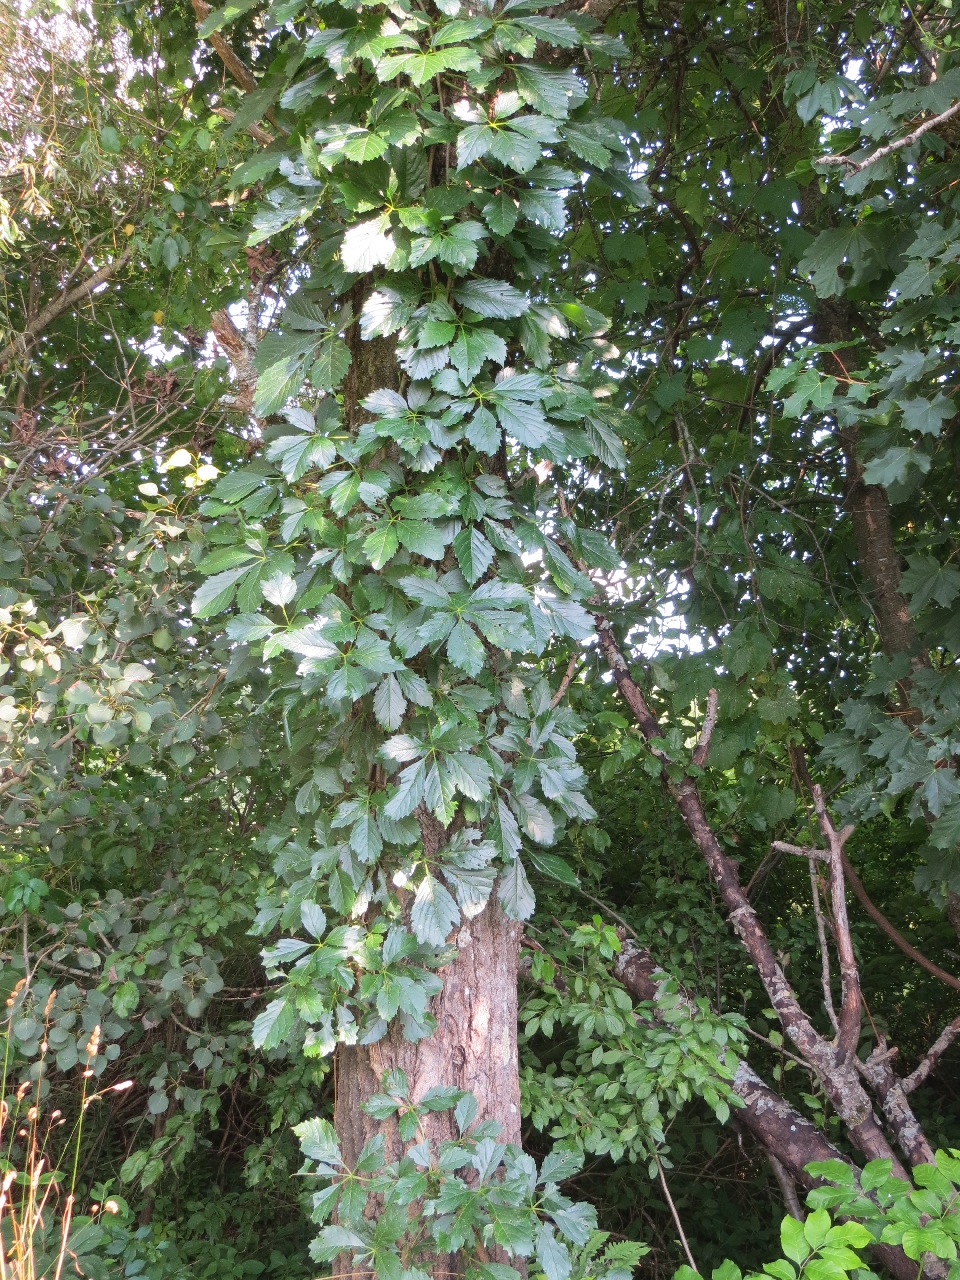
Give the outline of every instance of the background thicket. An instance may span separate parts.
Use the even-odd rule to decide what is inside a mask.
[[[433,689],[519,671],[532,700],[561,694],[552,757],[566,762],[555,797],[516,763],[522,737],[504,747],[536,910],[518,881],[507,896],[525,922],[518,1021],[523,1144],[539,1160],[562,1148],[585,1156],[563,1191],[595,1206],[601,1229],[650,1246],[641,1271],[671,1276],[680,1263],[758,1265],[780,1253],[780,1221],[810,1186],[779,1147],[748,1124],[733,1070],[742,1059],[854,1165],[887,1152],[845,1112],[843,1073],[871,1092],[887,1140],[908,1166],[960,1142],[960,747],[958,299],[960,62],[953,6],[642,3],[517,8],[521,25],[497,44],[452,3],[417,11],[431,35],[464,18],[421,64],[396,62],[398,44],[343,51],[329,37],[333,11],[296,4],[63,4],[0,8],[0,953],[6,1009],[4,1091],[17,1117],[40,1090],[51,1162],[72,1170],[79,1208],[101,1226],[76,1247],[84,1273],[178,1277],[315,1275],[295,1124],[334,1112],[332,1007],[294,1014],[284,939],[311,927],[303,902],[357,919],[373,840],[410,841],[372,826],[396,778],[381,756],[361,815],[350,813],[353,873],[319,855],[341,837],[316,829],[359,775],[331,776],[316,741],[336,717],[329,635],[295,639],[329,595],[368,575],[457,573],[472,587],[492,569],[546,599],[552,635],[503,614],[430,655]],[[378,416],[402,455],[403,482],[441,489],[422,449],[468,468],[486,453],[506,531],[454,551],[453,506],[388,507],[382,457],[341,451],[349,476],[330,481],[336,404],[350,432]],[[455,443],[448,404],[359,407],[382,382],[362,353],[378,340],[369,291],[397,286],[403,391],[454,367],[465,385],[509,365],[534,377],[516,410]],[[390,667],[347,663],[346,703],[380,707],[352,767],[400,728]],[[449,789],[449,816],[482,825],[486,773]],[[458,312],[402,313],[412,278],[457,300]],[[502,108],[494,151],[471,94],[523,93]],[[836,842],[843,826],[848,923],[831,862],[797,853]],[[784,973],[796,1006],[773,1005],[760,942]],[[909,1096],[927,1146],[905,1134],[898,1083],[920,1069]],[[469,277],[511,284],[500,297],[454,294]],[[832,1052],[797,1048],[798,1008]],[[3,1160],[20,1161],[26,1131],[11,1125]],[[390,181],[393,216],[365,236]],[[731,873],[756,914],[737,920]],[[483,865],[510,861],[501,829]],[[860,981],[850,1013],[846,940]],[[82,1070],[102,1096],[83,1107]],[[425,925],[414,945],[437,955]]]

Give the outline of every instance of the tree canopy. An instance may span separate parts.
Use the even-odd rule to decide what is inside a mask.
[[[958,1280],[960,1167],[960,679],[957,355],[960,338],[960,63],[953,6],[586,0],[235,0],[228,4],[15,0],[0,11],[0,982],[6,1002],[0,1153],[2,1277],[190,1276],[627,1280],[631,1274],[836,1280],[858,1271]]]

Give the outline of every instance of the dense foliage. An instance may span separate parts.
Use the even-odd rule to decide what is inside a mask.
[[[778,1280],[835,1280],[868,1266],[942,1277],[956,1257],[958,1167],[960,1136],[960,829],[957,516],[957,34],[951,7],[639,4],[304,3],[130,3],[113,7],[13,4],[0,11],[0,824],[0,951],[5,1012],[1,1170],[24,1169],[41,1149],[78,1207],[72,1224],[36,1232],[41,1275],[65,1241],[83,1275],[305,1276],[351,1251],[391,1280],[423,1276],[442,1254],[466,1249],[478,1277],[506,1280],[510,1253],[549,1278],[718,1266],[717,1280],[762,1267]],[[367,1103],[371,1120],[397,1124],[407,1150],[396,1160],[374,1141],[348,1174],[331,1125],[336,1047],[430,1037],[433,1005],[460,935],[492,899],[523,926],[519,1034],[524,1153],[454,1087],[414,1100],[398,1072]],[[0,1204],[0,1240],[10,1259],[37,1184]],[[806,1145],[789,1150],[765,1122],[780,1106]],[[427,1112],[455,1125],[441,1142],[426,1133]]]

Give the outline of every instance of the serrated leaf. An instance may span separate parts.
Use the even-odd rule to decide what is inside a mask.
[[[207,579],[194,595],[191,607],[193,613],[200,618],[213,616],[227,608],[236,593],[237,583],[250,571],[251,565],[244,565],[239,567],[216,574]]]
[[[469,584],[473,586],[487,571],[495,558],[495,552],[489,541],[475,525],[469,525],[460,531],[453,540],[453,549],[462,573]]]
[[[418,941],[436,946],[443,946],[448,935],[460,919],[460,912],[452,896],[436,878],[428,872],[418,886],[411,912],[411,928]]]
[[[519,95],[536,110],[554,118],[565,118],[572,106],[583,100],[585,93],[574,72],[548,69],[527,64],[518,64],[513,68]]]
[[[289,1001],[282,997],[272,1001],[254,1020],[252,1030],[252,1039],[255,1047],[267,1050],[275,1048],[286,1039],[293,1027],[296,1017],[295,1010]]]
[[[408,550],[427,559],[440,560],[445,555],[447,545],[442,528],[426,521],[402,519],[396,522],[396,526],[400,543]]]
[[[415,86],[422,86],[445,70],[475,71],[480,69],[480,61],[476,52],[464,46],[451,46],[434,51],[422,52],[407,52],[383,58],[376,66],[377,77],[382,82],[393,79],[397,75],[407,75]]]
[[[566,862],[558,856],[534,849],[528,849],[528,855],[531,863],[542,874],[563,884],[573,887],[579,887],[578,877]]]
[[[483,217],[492,231],[497,235],[508,236],[513,232],[519,217],[519,207],[517,202],[508,192],[504,191],[492,197],[483,208]]]
[[[368,535],[363,544],[364,553],[368,556],[371,566],[376,570],[381,570],[393,557],[399,549],[399,537],[394,522],[385,521],[380,524]]]
[[[485,318],[508,318],[521,315],[529,310],[530,302],[528,297],[505,281],[484,278],[466,281],[454,288],[453,297],[460,304]]]
[[[402,722],[407,703],[396,676],[391,672],[376,689],[373,701],[374,716],[383,727],[394,732]]]
[[[301,903],[301,919],[305,929],[316,939],[320,939],[326,928],[326,916],[322,909],[313,902],[306,901]]]
[[[487,361],[491,361],[501,368],[507,361],[507,348],[504,339],[488,329],[472,326],[464,326],[449,352],[449,358],[464,383],[469,383],[477,376]]]
[[[529,918],[533,913],[536,903],[535,896],[518,857],[500,876],[498,888],[498,897],[506,915],[511,919],[521,921]]]
[[[340,256],[345,271],[361,274],[371,271],[375,266],[388,264],[396,249],[388,217],[382,215],[376,218],[352,225],[345,233],[341,245]]]
[[[551,1226],[545,1224],[540,1227],[537,1238],[536,1255],[547,1280],[568,1280],[572,1269],[572,1264],[569,1251],[556,1237]]]
[[[465,621],[458,619],[451,629],[447,641],[446,652],[450,661],[471,676],[476,676],[482,670],[486,660],[486,653],[483,643],[479,637]]]

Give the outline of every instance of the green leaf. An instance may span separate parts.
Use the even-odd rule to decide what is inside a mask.
[[[936,438],[940,433],[945,421],[953,417],[955,413],[955,407],[952,401],[939,393],[932,401],[922,397],[909,398],[898,401],[903,411],[903,422],[906,429]]]
[[[258,0],[230,0],[232,1],[220,9],[209,14],[197,28],[197,34],[200,39],[205,39],[234,21],[241,15],[253,7]]]
[[[929,456],[918,449],[895,446],[888,449],[882,454],[868,462],[864,468],[863,479],[869,485],[880,485],[888,487],[907,479],[912,468],[925,474],[930,470],[931,460]]]
[[[448,935],[460,919],[460,912],[453,898],[442,884],[428,872],[418,886],[411,912],[411,928],[418,941],[436,946],[443,946]]]
[[[472,585],[483,577],[492,564],[495,557],[494,549],[481,531],[474,525],[469,525],[460,531],[453,540],[453,549],[461,570],[468,583]]]
[[[511,919],[521,921],[529,918],[533,913],[536,903],[535,897],[521,863],[516,858],[501,875],[498,887],[498,897],[506,915]]]
[[[508,318],[521,315],[528,311],[530,304],[528,297],[519,290],[504,281],[485,278],[466,281],[454,288],[452,294],[453,298],[466,308],[485,318]]]
[[[370,220],[352,225],[344,234],[341,244],[340,257],[345,271],[358,274],[367,273],[375,267],[389,262],[396,249],[388,215],[382,215]]]
[[[560,857],[534,849],[530,849],[527,854],[533,866],[544,875],[563,884],[575,888],[579,887],[579,879],[567,863]]]
[[[469,383],[476,377],[488,360],[501,367],[507,362],[507,348],[504,339],[488,329],[471,326],[463,326],[458,338],[450,349],[450,359],[464,383]]]
[[[296,1017],[293,1007],[286,999],[281,997],[272,1001],[255,1019],[252,1028],[252,1037],[255,1047],[267,1050],[275,1048],[283,1042],[292,1030]]]
[[[376,75],[381,82],[393,79],[397,75],[407,75],[415,86],[422,86],[442,72],[447,70],[478,71],[481,65],[477,53],[464,46],[452,46],[431,52],[407,52],[382,58],[376,66]]]
[[[324,339],[316,351],[315,358],[310,370],[311,381],[320,390],[334,390],[339,386],[350,367],[352,358],[346,343],[337,335],[331,334]]]
[[[257,416],[265,417],[278,412],[293,397],[297,394],[305,379],[305,365],[302,357],[290,356],[271,365],[259,374],[255,388],[253,408]]]
[[[326,916],[320,907],[312,902],[306,901],[301,904],[300,912],[302,923],[312,937],[317,939],[321,938],[326,928]]]
[[[394,731],[401,726],[407,703],[396,676],[391,672],[378,687],[374,695],[373,706],[375,718],[386,729]]]
[[[490,229],[497,235],[508,236],[513,232],[519,217],[519,208],[518,203],[506,190],[490,198],[483,208],[483,217]]]
[[[458,619],[450,631],[446,647],[447,656],[452,663],[471,676],[476,676],[483,669],[486,659],[486,652],[483,644],[479,637],[465,621]]]
[[[821,232],[809,247],[798,264],[798,272],[809,274],[817,295],[823,298],[835,296],[844,292],[847,286],[859,284],[872,264],[874,252],[870,238],[858,225],[852,225],[844,228],[831,228]]]
[[[196,617],[209,617],[221,612],[228,607],[236,593],[237,584],[250,570],[250,564],[212,575],[198,590],[193,597],[191,608]]]
[[[908,557],[908,568],[904,571],[901,581],[901,590],[909,597],[911,613],[917,614],[932,601],[944,607],[951,606],[960,594],[960,570],[950,565],[942,565],[932,556],[917,554]]]
[[[461,129],[457,137],[457,168],[461,170],[484,156],[490,149],[497,135],[496,130],[486,123],[481,124],[471,124]]]
[[[549,69],[528,64],[518,64],[513,67],[518,92],[522,98],[536,110],[554,118],[565,118],[570,109],[584,99],[585,93],[574,72]]]
[[[558,1241],[551,1226],[544,1224],[539,1229],[536,1246],[536,1255],[547,1280],[568,1280],[572,1270],[572,1264],[568,1248]]]
[[[782,1220],[780,1234],[782,1250],[786,1256],[799,1265],[803,1264],[811,1251],[804,1232],[804,1224],[791,1217],[786,1217]]]
[[[445,554],[447,545],[442,528],[426,521],[401,519],[395,523],[400,543],[412,553],[434,560],[441,560]]]
[[[399,537],[394,521],[384,521],[377,525],[373,532],[367,536],[363,544],[363,549],[374,569],[380,571],[393,557],[399,548]]]

